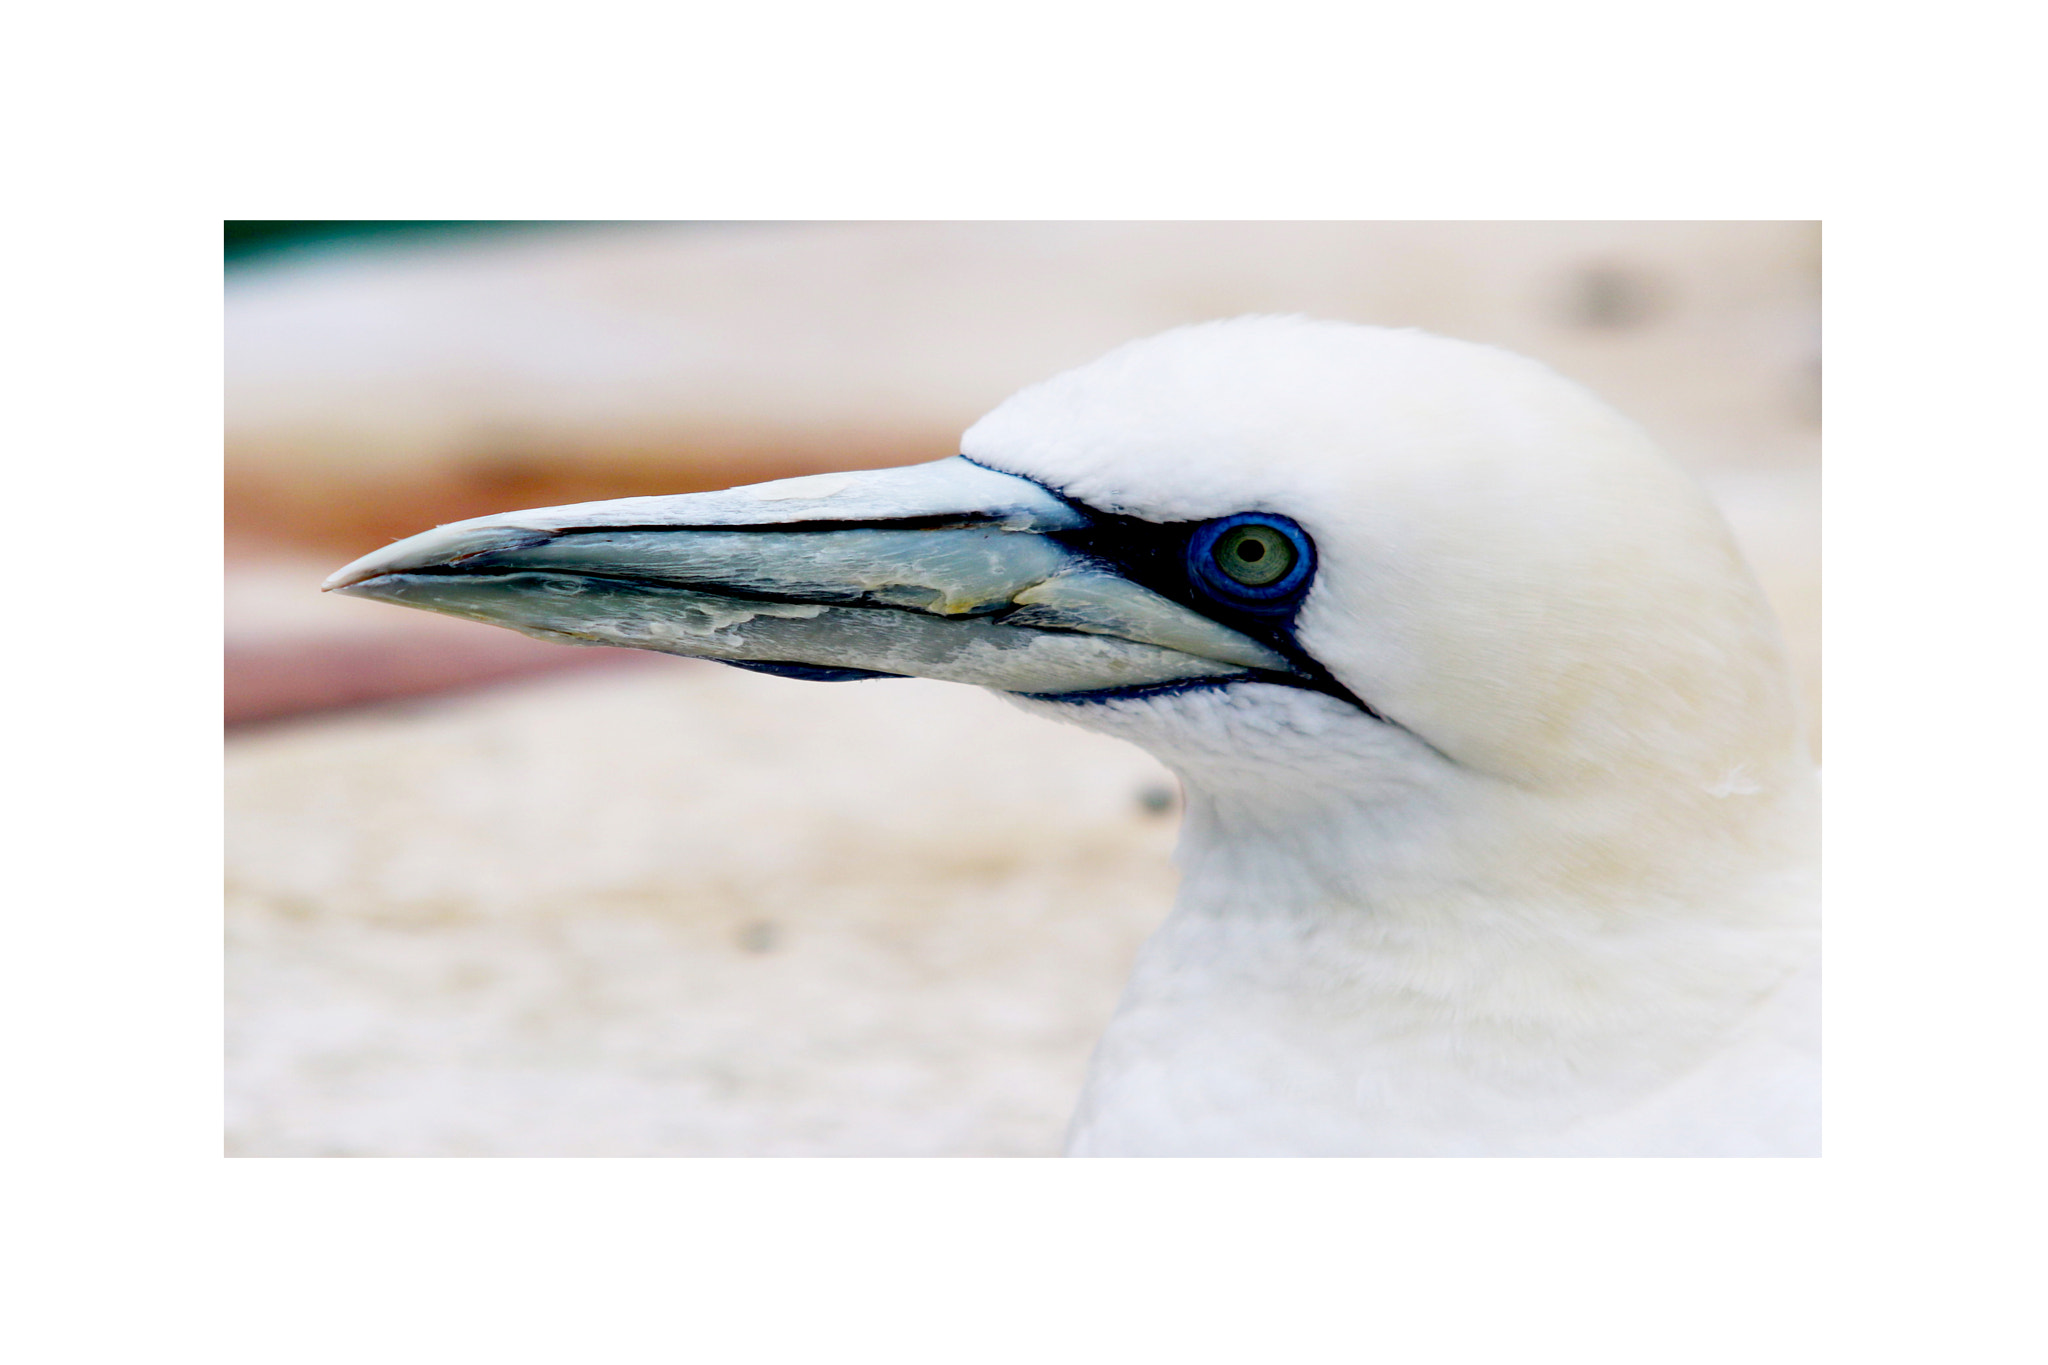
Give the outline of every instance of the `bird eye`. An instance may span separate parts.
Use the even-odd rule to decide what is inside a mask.
[[[1268,526],[1252,524],[1233,527],[1217,538],[1210,555],[1219,569],[1239,584],[1249,587],[1265,587],[1285,577],[1293,567],[1298,556],[1288,539],[1276,529]]]
[[[1188,568],[1192,579],[1212,596],[1242,609],[1261,612],[1288,611],[1297,603],[1313,575],[1314,550],[1306,534],[1290,519],[1266,514],[1238,514],[1200,526],[1188,544]]]

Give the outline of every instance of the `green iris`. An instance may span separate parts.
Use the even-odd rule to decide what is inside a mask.
[[[1211,553],[1216,566],[1232,580],[1248,587],[1264,587],[1279,581],[1291,572],[1297,561],[1297,551],[1288,537],[1278,529],[1255,524],[1246,524],[1230,528],[1217,538]]]

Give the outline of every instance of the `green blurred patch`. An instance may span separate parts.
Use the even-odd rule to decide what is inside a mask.
[[[359,244],[406,244],[473,238],[544,229],[589,225],[550,220],[224,220],[224,261],[230,266],[289,252]]]

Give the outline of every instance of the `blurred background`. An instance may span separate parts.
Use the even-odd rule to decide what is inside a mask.
[[[510,509],[941,458],[975,418],[1020,386],[1171,325],[1251,312],[1286,312],[1431,330],[1524,352],[1579,380],[1644,425],[1719,501],[1779,613],[1819,752],[1819,224],[1807,223],[679,224],[247,222],[226,224],[228,1151],[241,1155],[1055,1155],[1083,1070],[1138,944],[1170,903],[1177,794],[1169,774],[1136,749],[1025,716],[982,691],[922,681],[814,685],[628,650],[559,648],[485,626],[318,593],[326,573],[375,546],[447,520]]]

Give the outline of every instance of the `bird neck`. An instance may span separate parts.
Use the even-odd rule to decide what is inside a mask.
[[[1542,1046],[1575,1029],[1600,1034],[1639,1028],[1703,1029],[1741,1009],[1812,954],[1815,783],[1808,760],[1788,747],[1770,762],[1751,754],[1711,782],[1648,767],[1543,788],[1460,765],[1402,727],[1365,721],[1350,707],[1302,689],[1244,686],[1133,704],[1066,706],[1026,700],[1026,707],[1143,745],[1178,773],[1186,793],[1177,905],[1142,956],[1125,1004],[1168,1001],[1195,1014],[1255,999],[1263,1011],[1442,1023],[1491,1018]]]
[[[1178,858],[1184,880],[1174,911],[1151,953],[1156,973],[1221,997],[1263,997],[1276,1010],[1436,1021],[1451,1029],[1485,1019],[1541,1048],[1610,1046],[1617,1037],[1643,1031],[1706,1035],[1749,1007],[1811,956],[1816,926],[1814,782],[1793,763],[1769,782],[1710,793],[1632,784],[1540,792],[1419,758],[1373,782],[1318,789],[1313,768],[1299,770],[1292,797],[1186,774],[1187,810]]]

